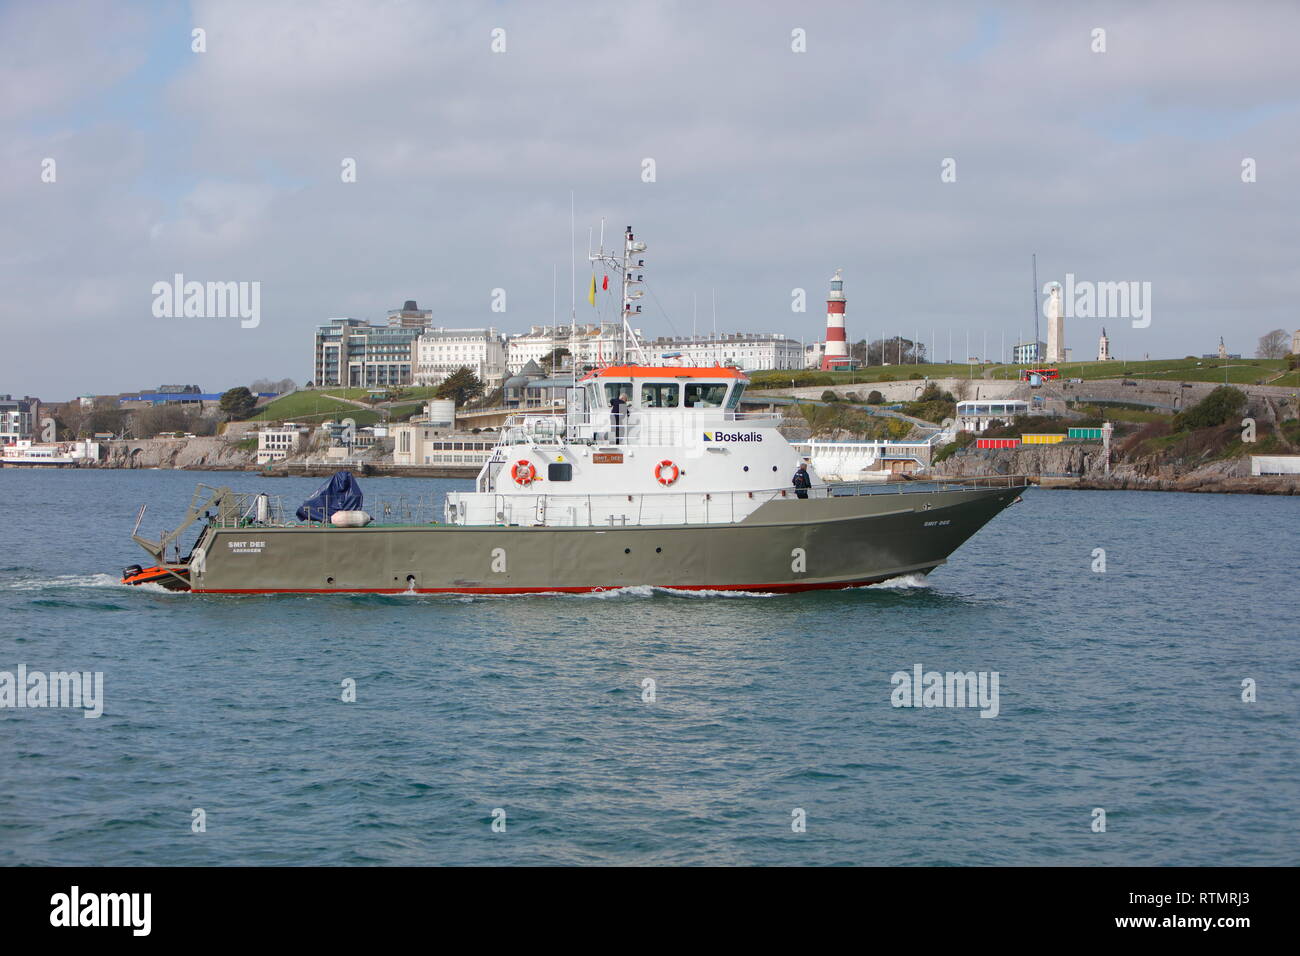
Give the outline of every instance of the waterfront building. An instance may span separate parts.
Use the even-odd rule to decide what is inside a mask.
[[[996,420],[1009,425],[1017,415],[1027,415],[1029,411],[1029,403],[1023,400],[1003,399],[999,400],[959,401],[956,405],[956,414],[957,430],[979,433],[987,429],[990,423]]]
[[[437,465],[458,466],[477,470],[490,458],[497,441],[496,433],[486,432],[482,435],[450,433],[427,422],[412,422],[394,425],[391,429],[394,440],[393,460],[395,465]]]

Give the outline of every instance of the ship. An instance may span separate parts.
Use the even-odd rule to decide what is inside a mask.
[[[1018,499],[1027,482],[1012,476],[942,483],[826,482],[781,433],[781,413],[741,410],[749,376],[729,364],[651,364],[630,326],[643,281],[645,247],[627,228],[621,255],[591,257],[622,274],[623,343],[613,362],[575,377],[559,414],[518,413],[508,419],[472,490],[366,500],[350,473],[341,473],[293,514],[281,497],[198,485],[181,524],[155,540],[139,535],[143,506],[131,536],[151,557],[151,567],[132,566],[122,580],[205,594],[328,593],[492,594],[581,593],[648,585],[668,590],[779,593],[864,587],[908,575],[928,575],[989,521]],[[182,558],[178,543],[197,525],[197,539]]]

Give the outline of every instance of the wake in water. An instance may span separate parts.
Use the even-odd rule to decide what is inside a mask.
[[[60,589],[103,588],[119,588],[157,593],[173,594],[184,593],[171,591],[156,583],[148,583],[137,585],[124,584],[120,578],[106,573],[94,573],[86,575],[58,575],[51,577],[20,577],[16,580],[0,582],[0,590],[19,591],[40,591]],[[34,568],[13,569],[24,572],[35,572]]]
[[[918,572],[889,579],[878,584],[855,588],[850,590],[862,590],[885,589],[894,590],[927,589],[932,587],[929,577]]]

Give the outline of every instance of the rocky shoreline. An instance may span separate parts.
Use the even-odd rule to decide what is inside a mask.
[[[977,449],[972,446],[939,463],[934,470],[935,476],[960,478],[1018,474],[1045,477],[1044,487],[1095,490],[1129,490],[1207,493],[1289,495],[1300,494],[1300,476],[1251,476],[1249,457],[1212,461],[1190,470],[1150,457],[1115,463],[1107,476],[1100,444],[1074,443],[1045,446],[1024,446],[1014,449]]]

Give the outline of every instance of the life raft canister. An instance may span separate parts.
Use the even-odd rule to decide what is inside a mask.
[[[667,486],[673,484],[678,478],[681,470],[670,460],[663,460],[656,465],[654,471],[654,476],[661,485]]]
[[[521,459],[512,466],[511,471],[511,476],[516,483],[525,486],[530,485],[536,477],[536,469],[530,461]]]

